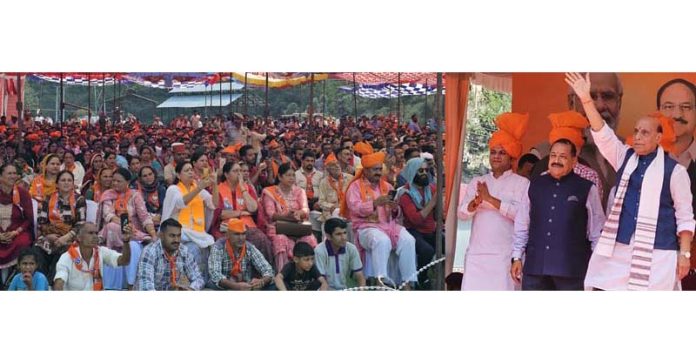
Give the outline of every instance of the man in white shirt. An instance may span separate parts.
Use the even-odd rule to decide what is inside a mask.
[[[321,227],[320,226],[319,218],[321,215],[320,209],[318,204],[319,192],[319,187],[324,174],[314,168],[315,161],[316,161],[314,152],[310,150],[306,150],[303,154],[302,159],[302,167],[295,172],[296,182],[297,186],[304,190],[305,190],[310,211],[310,221],[311,221],[315,231],[320,232]]]
[[[56,273],[54,279],[54,290],[75,290],[80,291],[103,290],[103,265],[114,267],[128,265],[130,261],[130,247],[131,227],[127,225],[123,231],[123,243],[122,254],[105,247],[99,246],[98,227],[93,223],[87,222],[79,226],[75,241],[60,258],[56,266]]]
[[[519,205],[527,190],[529,183],[527,179],[514,173],[512,167],[513,161],[520,157],[522,147],[518,136],[509,131],[516,129],[525,130],[529,116],[515,113],[506,113],[497,117],[496,122],[499,130],[494,133],[489,143],[490,151],[489,161],[492,171],[486,175],[473,178],[467,187],[466,194],[459,208],[458,217],[464,220],[473,219],[471,236],[465,257],[464,270],[461,287],[462,290],[515,290],[515,285],[509,273],[511,263],[513,235],[513,222],[518,211]]]

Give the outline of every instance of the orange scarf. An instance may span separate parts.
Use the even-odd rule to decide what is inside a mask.
[[[224,183],[220,183],[218,187],[219,193],[223,200],[227,202],[227,204],[232,205],[233,210],[240,211],[248,211],[246,204],[243,197],[239,198],[239,197],[243,192],[239,184],[238,183],[235,189],[235,192],[233,193],[228,182]],[[242,216],[238,217],[243,221],[248,228],[256,228],[256,224],[251,216]]]
[[[271,186],[266,188],[266,189],[272,196],[281,207],[281,211],[284,211],[288,209],[287,203],[286,201],[280,192],[278,188],[280,187],[276,186]]]
[[[49,212],[49,221],[54,224],[64,224],[61,214],[57,207],[57,202],[59,197],[59,193],[55,191],[51,196],[49,200],[49,206],[48,204]],[[75,208],[76,204],[75,194],[71,192],[69,199],[69,205],[71,209],[71,213],[74,221],[76,214]]]
[[[361,198],[363,202],[376,199],[373,192],[370,182],[366,180],[363,176],[363,169],[361,169],[349,184],[348,189],[355,182],[359,183]],[[383,178],[381,178],[379,184],[380,196],[388,194],[389,189],[389,185],[387,181]],[[346,198],[344,198],[341,204],[340,215],[345,218],[349,218],[349,209]]]
[[[329,174],[328,178],[328,182],[331,188],[337,193],[339,204],[340,205],[342,204],[344,199],[345,199],[345,191],[343,187],[344,180],[343,175],[342,173],[337,180],[334,180]]]
[[[176,287],[177,285],[177,276],[176,259],[176,255],[170,255],[165,251],[163,250],[165,258],[167,259],[169,264],[170,270],[170,283],[171,287]]]
[[[98,291],[103,290],[103,284],[101,276],[100,267],[100,262],[99,251],[98,247],[94,247],[93,250],[94,265],[92,269],[84,270],[82,266],[83,261],[79,254],[78,250],[79,246],[77,243],[72,243],[68,250],[68,253],[75,266],[79,271],[91,274],[93,279],[93,290]],[[84,262],[88,264],[88,260]]]
[[[314,196],[313,181],[313,177],[316,172],[317,171],[312,171],[312,173],[308,176],[305,175],[307,183],[306,190],[306,195],[308,199],[308,200],[313,198]]]
[[[279,165],[273,158],[271,161],[273,173],[273,176],[274,178],[278,176]],[[281,154],[281,163],[283,164],[288,162],[289,160],[288,158]]]
[[[240,281],[241,267],[241,263],[246,253],[246,243],[243,244],[241,251],[238,258],[235,258],[233,250],[231,243],[228,238],[225,245],[227,253],[233,265],[233,267],[230,273],[230,277],[234,278],[236,281]]]
[[[191,229],[198,232],[205,232],[205,209],[203,200],[199,192],[192,200],[191,200],[187,206],[179,211],[179,220],[185,228]],[[196,184],[192,183],[191,189],[187,189],[181,181],[177,185],[182,195],[182,197],[190,192],[191,190],[196,188]]]
[[[123,214],[128,212],[127,204],[130,199],[131,195],[131,190],[127,189],[125,193],[120,193],[114,203],[114,208],[115,214],[119,216]]]
[[[56,181],[47,181],[44,175],[40,175],[35,177],[31,184],[30,191],[31,196],[35,198],[38,201],[42,201],[48,196],[53,194],[56,190]]]
[[[20,200],[21,202],[19,189],[17,185],[15,185],[12,190],[12,204],[16,206],[21,208],[20,202]]]

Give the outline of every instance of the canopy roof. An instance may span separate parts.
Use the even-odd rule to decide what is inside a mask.
[[[242,96],[239,94],[223,94],[221,99],[219,96],[195,95],[176,95],[169,98],[161,104],[156,107],[158,108],[185,108],[210,107],[223,107],[228,105],[235,100]]]

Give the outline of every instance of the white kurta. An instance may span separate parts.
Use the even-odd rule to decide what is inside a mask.
[[[167,190],[163,203],[161,220],[164,221],[169,218],[173,218],[178,220],[180,210],[186,207],[183,199],[183,195],[177,185],[171,185]],[[204,232],[200,232],[184,227],[182,230],[182,241],[187,242],[194,242],[198,247],[203,248],[208,247],[216,242],[210,234]],[[211,194],[203,189],[200,193],[204,203],[206,219],[206,228],[207,228],[215,208],[213,203]]]
[[[633,246],[634,233],[628,246],[622,243],[616,243],[611,257],[606,257],[593,254],[590,260],[585,281],[586,289],[598,288],[604,290],[627,290]],[[696,225],[693,216],[690,182],[686,169],[678,164],[673,170],[670,180],[670,192],[674,205],[677,228],[677,234],[681,231],[693,231]],[[649,280],[648,290],[673,290],[682,288],[677,278],[678,252],[673,250],[654,249]],[[602,154],[613,167],[618,170],[623,162],[629,147],[621,142],[610,128],[605,125],[598,132],[592,131],[593,138]],[[621,175],[616,175],[619,180]]]
[[[465,220],[473,218],[471,236],[465,257],[462,284],[462,290],[515,290],[515,285],[510,275],[513,239],[513,229],[515,216],[520,202],[527,192],[529,184],[527,179],[514,173],[510,170],[506,172],[497,179],[490,173],[480,177],[473,178],[467,187],[466,193],[458,210],[459,218]],[[485,182],[491,195],[501,201],[500,210],[496,209],[486,201],[471,214],[466,208],[476,195],[477,182]]]

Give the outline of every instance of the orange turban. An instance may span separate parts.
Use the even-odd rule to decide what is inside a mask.
[[[362,156],[374,153],[373,147],[369,144],[364,142],[358,142],[358,143],[354,145],[354,150],[359,154]]]
[[[498,116],[495,121],[498,131],[494,132],[489,142],[489,148],[501,145],[512,158],[517,159],[521,156],[522,150],[522,146],[521,139],[527,128],[529,118],[528,114],[511,113],[504,113]]]
[[[326,158],[324,161],[324,165],[328,165],[332,163],[337,163],[338,161],[334,153],[330,153]]]
[[[373,167],[384,162],[386,156],[385,153],[381,152],[376,152],[378,153],[373,153],[366,155],[362,156],[361,163],[364,168],[368,168],[368,169]]]
[[[242,143],[238,143],[238,144],[228,146],[222,150],[222,153],[230,154],[234,154],[238,152],[243,145]]]
[[[241,220],[236,218],[233,218],[228,220],[227,224],[228,228],[228,230],[237,233],[242,233],[246,232],[246,227],[245,222]]]
[[[28,134],[25,139],[28,141],[33,141],[31,142],[39,141],[40,139],[39,135],[32,133],[30,134]]]
[[[549,143],[551,144],[560,139],[567,139],[573,143],[579,152],[584,145],[583,130],[589,126],[588,120],[583,116],[577,112],[573,111],[565,111],[567,112],[553,113],[547,117],[551,120],[552,128],[549,134]]]
[[[61,136],[61,132],[59,131],[54,131],[49,134],[49,136],[52,138],[60,138]]]
[[[674,120],[666,116],[659,112],[655,112],[648,115],[648,117],[655,119],[659,122],[662,127],[662,138],[660,144],[666,152],[671,152],[673,148],[676,141],[676,134],[674,130]],[[630,135],[626,141],[627,144],[633,146],[633,135]]]
[[[280,147],[280,144],[274,140],[272,140],[268,145],[269,149],[274,149]]]

